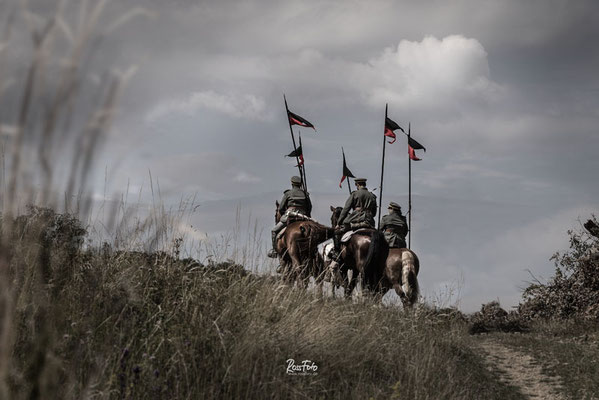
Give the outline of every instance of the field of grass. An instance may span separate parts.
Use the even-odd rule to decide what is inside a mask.
[[[482,357],[470,348],[466,322],[456,313],[420,307],[410,313],[367,299],[355,301],[318,296],[313,292],[287,286],[274,277],[252,275],[240,266],[226,263],[202,265],[191,259],[180,259],[167,252],[148,253],[112,250],[109,246],[81,251],[77,244],[83,234],[76,219],[46,210],[33,210],[29,215],[2,225],[5,240],[3,258],[9,269],[13,309],[3,315],[3,324],[9,335],[10,352],[4,354],[3,364],[8,367],[2,382],[6,398],[384,398],[411,399],[520,398],[516,390],[500,382],[492,372],[485,370]],[[294,375],[287,373],[289,358],[299,365],[309,359],[317,369]]]

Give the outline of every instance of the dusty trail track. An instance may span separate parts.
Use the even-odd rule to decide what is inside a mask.
[[[568,398],[560,394],[561,384],[559,378],[546,375],[542,371],[541,365],[531,356],[508,347],[492,339],[485,338],[478,344],[483,351],[490,366],[500,372],[502,381],[515,387],[519,388],[522,393],[532,399],[560,400]]]

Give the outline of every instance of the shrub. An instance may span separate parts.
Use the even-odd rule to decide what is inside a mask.
[[[528,330],[528,327],[522,323],[521,317],[517,311],[512,311],[508,312],[501,308],[499,302],[493,301],[486,304],[482,304],[481,311],[473,314],[470,318],[469,334],[487,333],[495,331],[504,332],[524,332]]]
[[[537,282],[533,283],[524,290],[523,295],[524,300],[519,307],[520,313],[527,318],[556,318],[565,319],[573,317],[581,317],[587,319],[599,320],[599,260],[596,255],[599,247],[599,237],[596,236],[597,232],[593,229],[597,222],[594,215],[593,219],[584,224],[588,232],[581,230],[568,230],[570,249],[563,254],[555,253],[551,258],[555,264],[555,275],[546,283]]]

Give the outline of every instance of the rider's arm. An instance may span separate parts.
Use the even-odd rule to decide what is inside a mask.
[[[352,207],[354,195],[353,197],[353,193],[347,200],[342,211],[341,212],[338,220],[337,225],[342,225],[344,220]]]
[[[288,207],[287,203],[288,203],[289,196],[288,195],[286,191],[283,196],[279,205],[279,212],[281,215],[284,214]]]

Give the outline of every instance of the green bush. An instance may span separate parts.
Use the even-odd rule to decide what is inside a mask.
[[[599,259],[595,256],[599,245],[599,237],[593,235],[594,231],[568,230],[570,245],[570,249],[563,254],[555,253],[552,258],[555,263],[555,275],[546,283],[536,282],[528,286],[523,293],[524,300],[519,307],[519,311],[524,318],[557,318],[564,319],[576,317],[599,320]],[[590,225],[588,221],[585,226],[596,225],[597,221],[594,215]]]

